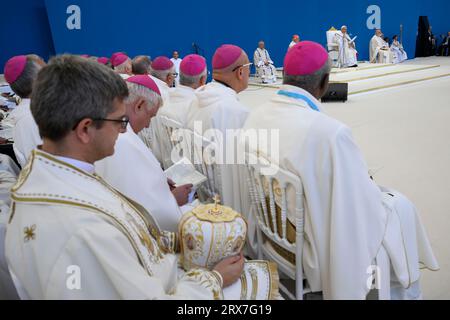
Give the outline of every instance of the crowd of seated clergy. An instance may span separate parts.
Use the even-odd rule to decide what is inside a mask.
[[[207,83],[207,64],[204,57],[192,54],[178,60],[178,52],[173,58],[140,56],[132,59],[122,52],[115,53],[110,59],[84,56],[62,55],[52,58],[47,65],[33,56],[12,57],[5,65],[5,79],[22,101],[10,116],[15,131],[14,148],[23,168],[16,185],[11,189],[12,202],[4,241],[6,260],[14,282],[22,291],[22,298],[47,299],[280,299],[278,288],[279,274],[270,262],[255,261],[258,243],[255,236],[258,223],[249,195],[246,166],[241,163],[219,164],[221,175],[221,202],[241,214],[247,222],[245,258],[239,242],[237,253],[207,267],[183,269],[183,253],[180,223],[186,215],[203,205],[195,197],[192,184],[178,186],[164,175],[161,160],[161,136],[152,128],[160,115],[176,120],[185,128],[201,135],[208,130],[216,130],[224,137],[221,146],[226,154],[230,130],[278,130],[277,148],[268,149],[260,145],[249,145],[249,150],[298,176],[304,187],[305,214],[303,270],[312,292],[321,292],[325,299],[365,299],[369,293],[367,268],[387,257],[390,262],[383,271],[393,275],[388,290],[392,299],[421,299],[419,262],[433,271],[439,268],[416,208],[406,197],[397,191],[377,185],[368,174],[368,168],[348,126],[323,112],[319,101],[327,90],[331,69],[328,53],[321,45],[294,37],[284,60],[283,86],[261,105],[253,109],[240,102],[238,94],[248,88],[251,62],[246,52],[237,45],[221,44],[212,57],[212,81]],[[382,38],[381,30],[377,30],[371,42],[371,61],[385,61],[392,52]],[[76,265],[82,270],[84,283],[81,289],[69,290],[66,283],[67,267]],[[273,73],[273,64],[261,41],[253,59],[263,73]],[[288,221],[295,230],[295,193],[288,189]],[[247,296],[247,285],[250,281],[258,289]],[[204,248],[194,248],[202,255]],[[187,239],[188,246],[196,239]]]

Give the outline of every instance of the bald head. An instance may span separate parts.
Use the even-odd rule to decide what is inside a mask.
[[[250,73],[250,65],[248,56],[241,48],[231,45],[224,45],[217,49],[213,58],[213,79],[226,83],[238,93],[244,90],[248,87],[248,81]]]

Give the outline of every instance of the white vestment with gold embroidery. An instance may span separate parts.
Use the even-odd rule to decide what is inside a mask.
[[[5,245],[6,256],[10,270],[29,298],[34,299],[215,299],[227,298],[239,299],[241,292],[241,280],[222,291],[221,280],[216,274],[205,269],[193,269],[186,272],[179,267],[178,258],[174,251],[176,244],[175,234],[159,230],[149,213],[138,204],[122,195],[99,177],[60,160],[45,152],[34,150],[27,166],[23,169],[18,181],[12,191],[12,203]],[[259,291],[266,294],[274,290]],[[265,268],[257,268],[262,273]]]

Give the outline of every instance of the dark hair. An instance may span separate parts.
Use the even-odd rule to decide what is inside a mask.
[[[40,135],[53,141],[58,141],[64,138],[78,122],[86,118],[98,119],[107,117],[109,113],[113,112],[113,100],[118,99],[125,99],[128,95],[128,89],[124,80],[112,70],[91,60],[71,55],[61,55],[51,59],[48,65],[43,68],[36,79],[31,101],[31,111],[40,131]]]
[[[394,40],[399,37],[396,35],[395,35],[391,38]]]
[[[20,76],[15,82],[10,85],[12,90],[21,98],[29,98],[32,93],[33,88],[33,84],[36,79],[39,72],[41,68],[32,56],[27,56],[27,61],[24,70]]]

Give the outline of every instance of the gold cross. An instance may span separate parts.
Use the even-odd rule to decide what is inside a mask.
[[[218,209],[218,205],[220,204],[220,197],[217,193],[214,198],[215,207],[215,211],[219,210]]]
[[[25,242],[27,242],[31,240],[35,240],[36,234],[35,236],[36,225],[32,225],[31,227],[25,227],[24,230],[25,237],[24,238]]]

